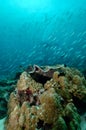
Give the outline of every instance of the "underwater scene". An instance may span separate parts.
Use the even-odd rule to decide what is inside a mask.
[[[0,0],[0,130],[86,130],[86,0],[24,0]]]

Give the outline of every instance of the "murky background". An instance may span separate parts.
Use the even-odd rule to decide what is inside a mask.
[[[82,70],[86,70],[86,0],[70,0],[72,1],[66,0],[28,0],[0,0],[0,77],[5,77],[13,74],[20,69],[20,66],[26,67],[27,65],[32,64],[45,65],[64,64],[75,67]]]

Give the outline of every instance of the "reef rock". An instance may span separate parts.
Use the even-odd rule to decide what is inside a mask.
[[[21,74],[20,78],[17,83],[15,90],[11,93],[8,105],[8,114],[5,125],[6,129],[7,130],[80,130],[80,115],[78,106],[79,102],[86,103],[86,81],[84,77],[78,70],[64,66],[65,65],[56,65],[58,66],[48,67],[41,67],[37,66],[29,68],[29,71],[26,71]]]

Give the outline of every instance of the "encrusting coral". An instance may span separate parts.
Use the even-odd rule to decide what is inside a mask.
[[[80,115],[79,115],[77,106],[75,103],[75,99],[81,102],[86,103],[86,81],[84,77],[78,70],[64,66],[65,65],[59,65],[52,67],[46,66],[48,67],[41,68],[37,66],[32,70],[24,72],[21,74],[20,78],[17,83],[15,91],[11,93],[8,105],[8,116],[6,120],[6,125],[5,123],[6,130],[80,130]],[[43,78],[40,83],[40,77]],[[45,81],[42,80],[44,79]]]

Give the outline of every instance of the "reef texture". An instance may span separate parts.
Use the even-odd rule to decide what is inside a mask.
[[[17,83],[15,90],[11,93],[8,105],[8,114],[5,125],[6,129],[7,130],[80,130],[80,116],[78,112],[78,106],[79,102],[81,102],[86,103],[86,81],[84,77],[78,70],[64,66],[65,65],[60,65],[49,67],[51,66],[40,67],[35,65],[35,66],[30,68],[26,71],[21,74],[20,78]]]
[[[18,81],[11,79],[5,79],[3,80],[4,79],[0,80],[0,119],[2,119],[6,116],[7,112],[7,105],[9,98],[11,92],[15,89],[16,83]]]

